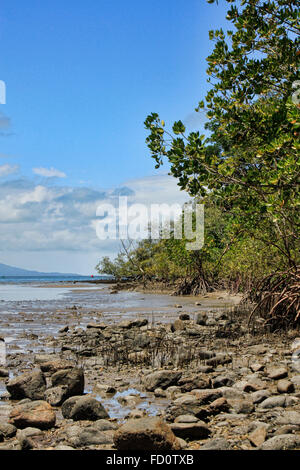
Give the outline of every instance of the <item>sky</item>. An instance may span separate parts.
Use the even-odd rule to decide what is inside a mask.
[[[148,114],[157,111],[168,126],[180,118],[190,130],[202,130],[205,117],[193,111],[207,91],[206,60],[214,45],[208,38],[208,30],[229,27],[225,19],[228,4],[223,0],[217,5],[208,5],[205,0],[113,0],[2,0],[0,4],[0,79],[6,84],[6,103],[0,105],[0,262],[24,268],[45,271],[76,272],[80,274],[94,274],[96,264],[102,256],[116,256],[120,242],[98,239],[95,232],[96,209],[100,203],[115,200],[120,191],[129,195],[129,203],[140,202],[149,204],[152,200],[173,203],[183,203],[189,197],[179,190],[175,179],[168,175],[168,165],[156,171],[144,139],[147,135],[143,122]]]

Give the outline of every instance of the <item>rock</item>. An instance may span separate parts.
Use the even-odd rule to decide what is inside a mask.
[[[222,353],[218,353],[215,357],[212,358],[207,360],[206,363],[207,365],[211,365],[214,367],[216,367],[218,365],[223,365],[232,362],[232,358],[231,357],[227,355]]]
[[[196,422],[198,423],[177,423],[171,424],[171,429],[176,436],[184,439],[195,440],[205,439],[210,436],[211,432],[205,423],[201,421]]]
[[[180,415],[175,419],[175,423],[195,423],[199,421],[194,415]]]
[[[165,389],[172,385],[177,385],[178,382],[182,375],[182,373],[180,372],[168,370],[163,370],[161,371],[157,371],[149,374],[144,377],[143,381],[145,388],[149,391],[153,391],[157,388]]]
[[[205,312],[199,312],[201,313],[197,313],[195,317],[195,323],[198,325],[204,326],[206,325],[207,317],[207,313]]]
[[[114,443],[118,451],[165,451],[180,450],[180,446],[174,434],[166,423],[162,419],[155,417],[151,417],[149,418],[143,418],[136,420],[129,420],[116,431],[114,438]]]
[[[139,319],[135,320],[125,320],[119,323],[118,326],[120,328],[126,329],[130,329],[134,327],[142,327],[148,324],[148,320],[146,319],[137,320]]]
[[[177,320],[175,320],[171,326],[171,331],[173,332],[177,331],[181,331],[185,330],[186,327],[185,322],[179,319]]]
[[[262,402],[271,396],[271,392],[268,390],[260,390],[250,394],[250,396],[254,404],[258,404]]]
[[[178,383],[180,387],[182,392],[188,392],[194,389],[207,389],[211,387],[211,379],[203,375],[196,375],[189,377],[183,378],[182,377]]]
[[[185,321],[189,321],[190,319],[190,315],[186,313],[182,313],[181,315],[180,313],[179,320]]]
[[[33,449],[37,447],[37,445],[33,438],[39,436],[44,433],[42,431],[36,428],[27,427],[27,428],[18,431],[16,436],[20,444],[22,450],[28,450]]]
[[[34,363],[36,364],[40,364],[48,362],[56,361],[60,361],[60,357],[53,354],[38,354],[34,356]]]
[[[297,402],[298,401],[296,397],[291,397],[283,395],[278,395],[280,396],[275,395],[277,396],[272,396],[268,398],[259,404],[259,408],[269,409],[277,407],[284,407],[291,406]]]
[[[62,370],[69,369],[74,367],[74,364],[69,361],[65,360],[58,360],[54,361],[49,361],[41,363],[40,366],[41,370],[44,372],[52,374],[60,370]]]
[[[159,398],[165,398],[167,396],[166,391],[165,391],[160,388],[156,388],[154,391],[154,395]]]
[[[75,421],[83,420],[96,421],[96,420],[109,418],[108,414],[100,402],[93,398],[89,396],[73,396],[64,402],[61,409],[64,418],[71,419]]]
[[[205,389],[201,390],[192,390],[191,395],[195,395],[197,399],[199,404],[204,405],[211,403],[219,398],[221,398],[222,394],[219,390],[208,389]],[[177,401],[175,402],[180,402],[180,397]],[[184,401],[184,396],[183,399]]]
[[[13,425],[8,423],[2,422],[0,422],[0,432],[4,437],[5,438],[9,438],[14,437],[17,431],[17,428]]]
[[[212,380],[212,384],[213,388],[217,388],[225,386],[230,387],[234,382],[232,378],[228,376],[227,376],[222,375],[218,376],[213,379]]]
[[[268,377],[274,380],[277,380],[286,378],[288,374],[287,369],[284,367],[273,367],[268,370]]]
[[[57,331],[60,333],[64,333],[69,331],[69,326],[65,326],[63,327]]]
[[[67,391],[66,395],[69,397],[73,396],[82,395],[84,391],[84,374],[82,369],[76,368],[71,369],[67,369],[61,370],[55,373],[51,377],[52,387],[61,386],[67,386]]]
[[[87,424],[82,427],[77,424],[72,424],[68,425],[59,431],[58,435],[58,439],[67,443],[76,448],[98,445],[109,445],[113,444],[113,437],[114,431],[110,430],[106,431],[101,431],[102,425],[98,426],[96,422],[91,424]]]
[[[276,420],[276,424],[288,424],[300,426],[300,411],[284,411]]]
[[[212,351],[204,350],[205,349],[198,351],[198,356],[200,360],[205,360],[213,358],[216,356],[216,353]]]
[[[275,436],[265,441],[259,448],[261,450],[285,450],[300,449],[300,436],[298,435],[286,434],[287,435],[283,435]]]
[[[55,424],[56,420],[56,416],[54,411],[50,405],[45,401],[38,400],[40,401],[33,401],[17,405],[12,409],[10,416],[10,423],[21,429],[28,427],[34,427],[43,430],[52,428]]]
[[[294,384],[290,381],[286,379],[282,379],[278,381],[277,386],[277,391],[280,393],[293,393],[295,390]]]
[[[260,363],[252,363],[254,364],[250,365],[250,369],[254,372],[256,372],[263,371],[265,367],[265,365]]]
[[[258,447],[262,445],[265,442],[267,434],[266,426],[259,426],[253,431],[249,434],[249,439],[252,444],[256,447]]]
[[[98,329],[103,330],[107,328],[107,325],[104,323],[90,323],[88,324],[87,324],[86,328],[94,328]]]
[[[228,412],[229,410],[229,406],[227,400],[223,397],[222,397],[213,401],[207,408],[209,415],[214,415],[223,412]]]
[[[5,378],[9,377],[9,370],[5,368],[1,367],[0,368],[0,378]]]
[[[241,414],[249,414],[253,412],[255,408],[253,402],[249,399],[227,399],[227,401],[232,408],[233,408],[236,413]]]
[[[274,436],[276,436],[286,434],[293,434],[299,431],[299,426],[295,425],[283,425],[275,431]]]
[[[145,412],[143,410],[137,409],[133,409],[126,417],[126,419],[139,419],[145,417]]]
[[[59,386],[55,387],[51,387],[45,391],[44,399],[52,406],[56,407],[62,405],[62,404],[68,397],[68,387],[66,386]]]
[[[296,375],[296,376],[291,377],[291,381],[296,387],[300,387],[300,375]]]
[[[39,400],[44,398],[44,393],[46,389],[46,379],[41,371],[34,371],[25,373],[12,379],[7,383],[6,387],[11,396],[12,399],[17,399],[28,398],[34,400]]]
[[[209,440],[206,443],[200,447],[200,450],[229,450],[231,447],[230,443],[224,438],[214,438]]]

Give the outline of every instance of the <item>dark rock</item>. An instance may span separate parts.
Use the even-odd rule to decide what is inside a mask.
[[[205,423],[201,421],[196,422],[198,423],[180,423],[176,422],[176,423],[170,425],[171,429],[176,436],[184,439],[195,440],[205,439],[210,436],[211,432]]]
[[[89,396],[74,396],[65,401],[62,406],[61,410],[64,418],[71,419],[75,421],[83,420],[96,421],[96,420],[109,418],[108,414],[100,402],[93,398]]]
[[[59,386],[55,387],[52,387],[46,390],[45,393],[44,397],[47,402],[52,406],[56,407],[61,405],[68,397],[68,387],[66,386]]]
[[[180,372],[168,370],[161,370],[163,371],[158,371],[151,373],[147,375],[143,378],[143,382],[145,387],[147,391],[153,391],[157,388],[165,389],[172,385],[177,385],[178,382],[182,375],[182,373]]]
[[[129,420],[116,431],[114,438],[114,443],[118,451],[165,451],[180,450],[180,446],[174,434],[166,423],[158,417],[153,417],[149,418],[143,418],[135,420]]]
[[[44,398],[44,393],[46,389],[46,379],[41,371],[34,371],[25,373],[12,379],[7,383],[6,387],[11,396],[12,399],[17,399],[28,398],[34,400],[39,400]]]
[[[67,369],[59,371],[53,374],[51,378],[52,383],[52,387],[61,386],[67,386],[67,391],[66,395],[69,397],[73,396],[82,395],[84,391],[84,374],[82,369],[74,368],[72,369]]]

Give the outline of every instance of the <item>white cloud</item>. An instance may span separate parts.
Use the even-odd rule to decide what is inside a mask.
[[[0,177],[9,176],[7,175],[13,174],[17,172],[19,168],[18,165],[14,165],[4,164],[5,165],[0,165]]]
[[[46,168],[40,167],[38,168],[33,168],[33,173],[38,175],[41,176],[48,178],[56,177],[61,178],[65,178],[66,176],[67,175],[63,172],[52,167],[50,168]]]
[[[118,195],[128,195],[128,205],[139,203],[147,205],[154,203],[182,204],[189,199],[187,193],[180,191],[174,178],[167,175],[158,175],[151,177],[142,178],[130,181],[117,188],[112,188],[107,191],[85,187],[76,187],[42,184],[35,184],[33,180],[25,179],[17,179],[0,183],[0,261],[14,265],[17,252],[23,261],[21,267],[28,267],[24,261],[28,258],[28,266],[33,266],[33,258],[37,259],[36,268],[43,271],[50,271],[49,265],[52,271],[71,272],[83,272],[82,268],[84,261],[83,253],[88,254],[91,271],[102,256],[109,255],[113,256],[118,252],[120,244],[118,240],[99,240],[96,233],[96,210],[100,203],[110,203],[118,207]],[[78,258],[78,269],[74,260]],[[51,251],[55,259],[51,260]],[[72,268],[68,265],[72,259]],[[48,257],[43,258],[46,252]],[[57,267],[53,266],[55,260]]]

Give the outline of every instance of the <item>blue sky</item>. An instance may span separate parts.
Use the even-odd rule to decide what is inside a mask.
[[[0,6],[0,80],[5,81],[7,89],[6,105],[0,105],[0,191],[4,207],[13,201],[20,206],[20,200],[31,204],[32,214],[38,215],[46,201],[56,201],[53,195],[62,191],[72,195],[74,203],[83,204],[98,192],[107,194],[119,186],[136,187],[142,201],[143,182],[153,181],[153,190],[170,184],[170,194],[176,200],[176,182],[165,177],[167,166],[157,174],[145,143],[146,132],[143,125],[146,115],[153,111],[158,112],[167,124],[180,118],[192,129],[203,127],[203,118],[193,111],[198,102],[204,96],[208,86],[206,79],[206,58],[214,46],[208,38],[208,30],[226,26],[225,14],[228,6],[224,0],[218,5],[208,5],[205,0],[154,0],[150,1],[132,0],[50,0],[2,0]],[[24,212],[19,206],[14,221],[9,221],[0,207],[1,241],[0,261],[33,269],[73,271],[88,273],[92,270],[101,254],[114,253],[110,245],[99,244],[85,252],[82,239],[78,239],[76,249],[58,241],[47,246],[38,236],[32,246],[21,243],[18,236],[12,245],[10,234],[19,230]],[[60,234],[75,233],[66,209],[64,231]],[[57,219],[47,226],[48,235],[57,231]],[[44,236],[42,227],[36,227],[36,235]],[[151,191],[146,190],[144,196],[151,199]],[[28,239],[35,240],[32,232]],[[60,254],[53,258],[53,252]],[[32,195],[25,196],[26,191]]]

